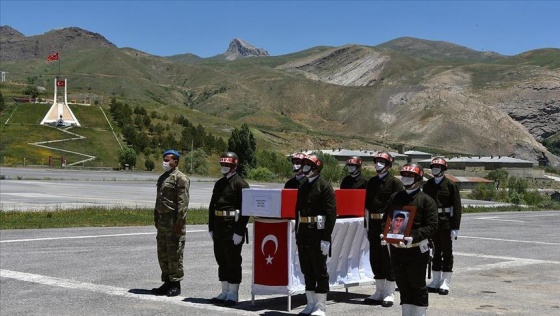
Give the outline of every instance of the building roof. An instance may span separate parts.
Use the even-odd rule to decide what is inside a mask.
[[[409,151],[405,151],[404,154],[407,155],[425,155],[432,156],[432,154],[430,153],[428,153],[420,151],[415,151],[411,150]]]
[[[504,163],[528,163],[532,164],[534,162],[506,156],[468,156],[466,157],[462,157],[444,158],[447,163],[473,163],[477,162],[482,163],[493,163],[497,162]],[[430,158],[425,160],[419,161],[429,163],[431,162]]]

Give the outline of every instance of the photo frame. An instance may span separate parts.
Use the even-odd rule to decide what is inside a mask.
[[[395,243],[397,244],[403,241],[405,237],[409,237],[410,235],[414,218],[417,208],[416,206],[396,206],[398,207],[391,208],[388,212],[383,234],[384,234],[384,240],[388,243]]]

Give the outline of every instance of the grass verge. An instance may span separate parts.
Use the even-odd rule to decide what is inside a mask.
[[[0,212],[0,230],[11,229],[34,229],[57,228],[82,227],[109,227],[132,226],[145,226],[154,224],[153,215],[153,209],[129,208],[86,208],[70,210],[41,211],[31,212],[16,211]],[[208,224],[208,209],[189,209],[187,216],[187,225]]]
[[[133,226],[142,226],[153,225],[153,209],[129,208],[99,208],[85,208],[69,210],[42,211],[30,212],[16,211],[0,212],[0,230],[13,229],[38,229],[59,228],[82,227],[110,227]],[[543,211],[535,207],[517,206],[502,206],[498,207],[465,207],[462,213],[512,212],[527,211]],[[187,217],[187,225],[206,225],[208,222],[208,209],[201,208],[199,209],[189,209]]]

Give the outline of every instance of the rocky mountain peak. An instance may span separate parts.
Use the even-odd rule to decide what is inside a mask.
[[[265,56],[270,56],[267,50],[261,48],[257,48],[242,39],[236,38],[231,41],[227,50],[224,54],[227,61],[228,60],[234,60],[238,58],[254,57]]]
[[[20,38],[26,37],[23,34],[9,26],[5,25],[4,26],[0,26],[0,38],[8,40]]]

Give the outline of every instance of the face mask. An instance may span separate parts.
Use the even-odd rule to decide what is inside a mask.
[[[227,166],[222,166],[221,169],[221,173],[224,175],[228,174],[230,172],[231,168]]]
[[[166,172],[171,170],[171,167],[169,162],[163,161],[162,166],[164,171]]]
[[[302,167],[301,164],[293,164],[293,171],[296,172],[300,171],[301,167]]]
[[[376,171],[382,171],[385,167],[386,166],[384,162],[376,162],[375,167]]]
[[[433,175],[436,176],[440,174],[441,172],[441,168],[432,168],[431,170]]]
[[[311,168],[312,167],[308,165],[304,165],[302,168],[302,171],[306,174],[310,172]]]
[[[401,179],[401,181],[405,187],[409,187],[413,185],[415,181],[415,178],[413,177],[404,177],[404,175]]]
[[[356,166],[348,166],[347,169],[349,174],[353,174],[356,170],[357,169]]]

